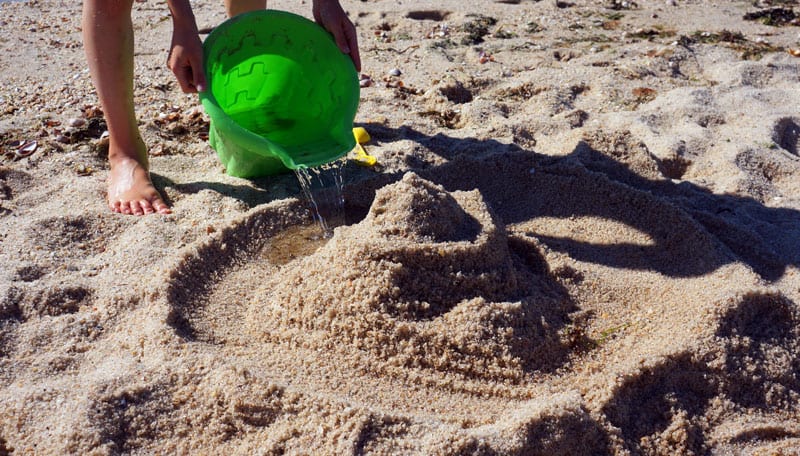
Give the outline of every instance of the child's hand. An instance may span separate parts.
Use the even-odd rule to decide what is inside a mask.
[[[206,89],[206,82],[203,67],[203,58],[202,43],[198,35],[196,28],[175,26],[173,31],[171,47],[170,53],[168,59],[168,66],[175,75],[184,93],[192,93],[201,92]]]
[[[334,36],[335,41],[342,52],[349,55],[353,61],[357,71],[361,71],[361,65],[355,27],[346,14],[337,0],[314,0],[313,5],[313,14],[315,20]]]

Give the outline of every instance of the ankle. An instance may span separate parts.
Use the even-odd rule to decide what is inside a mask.
[[[143,141],[140,140],[131,145],[122,145],[111,141],[109,145],[108,156],[109,164],[112,166],[119,164],[131,164],[131,162],[135,162],[146,169],[148,169],[148,156],[146,147]]]

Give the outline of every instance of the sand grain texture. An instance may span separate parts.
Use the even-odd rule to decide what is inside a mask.
[[[165,4],[135,1],[137,116],[151,155],[154,180],[174,209],[172,216],[129,217],[111,214],[105,204],[105,127],[80,48],[80,5],[47,0],[0,4],[0,288],[0,454],[84,454],[753,455],[800,455],[800,114],[797,5],[795,1],[524,1],[430,2],[343,1],[358,26],[364,71],[374,83],[364,88],[356,122],[373,136],[366,148],[381,164],[373,169],[344,164],[347,225],[337,228],[331,240],[319,240],[293,174],[243,181],[226,175],[204,138],[209,125],[194,96],[183,95],[164,65],[171,29]],[[221,3],[194,1],[199,27],[212,27],[224,19]],[[309,16],[309,4],[279,1],[269,5]],[[28,158],[14,155],[22,140],[38,143]]]

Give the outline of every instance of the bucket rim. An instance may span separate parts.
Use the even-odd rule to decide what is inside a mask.
[[[331,147],[325,157],[298,162],[292,157],[287,148],[276,142],[249,130],[236,122],[224,111],[213,93],[210,82],[203,92],[198,93],[201,103],[217,129],[226,132],[234,132],[241,143],[251,152],[264,157],[278,158],[288,169],[313,167],[339,159],[355,147],[355,140],[349,132],[352,127],[344,128],[342,132],[331,135]],[[291,26],[302,25],[312,32],[324,36],[336,46],[332,35],[318,24],[303,16],[283,10],[265,9],[241,14],[227,20],[215,28],[206,38],[203,43],[203,70],[206,74],[207,81],[211,82],[210,71],[211,53],[218,40],[240,23],[260,18],[268,20],[289,21]],[[358,74],[348,55],[341,53],[351,63],[353,76],[352,86],[354,101],[353,118],[350,123],[354,120],[360,97],[360,88],[358,84]]]

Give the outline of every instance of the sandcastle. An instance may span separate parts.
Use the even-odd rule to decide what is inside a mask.
[[[415,367],[458,373],[468,377],[518,379],[528,372],[552,365],[554,357],[560,356],[558,332],[565,320],[564,301],[533,286],[532,273],[510,252],[505,228],[476,190],[450,192],[409,172],[398,182],[378,190],[366,219],[355,225],[338,228],[330,242],[312,255],[289,264],[259,291],[250,306],[248,321],[255,338],[289,340],[303,346],[328,349],[346,346],[368,352],[376,361],[375,366]]]

